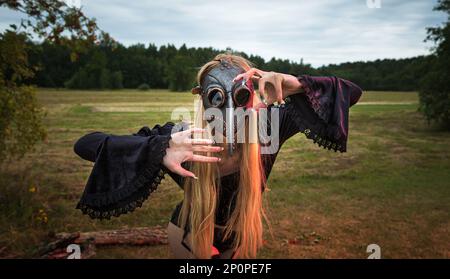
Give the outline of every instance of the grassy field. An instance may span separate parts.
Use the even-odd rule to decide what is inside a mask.
[[[267,195],[274,238],[266,233],[266,244],[258,257],[265,258],[367,258],[366,247],[373,242],[380,245],[382,258],[450,258],[450,133],[440,131],[428,125],[417,111],[418,102],[417,93],[399,92],[365,92],[359,103],[351,109],[348,152],[343,154],[326,151],[314,145],[301,134],[294,136],[283,146],[268,183],[271,190]],[[164,90],[144,92],[126,90],[113,92],[49,90],[39,89],[38,98],[47,112],[45,123],[48,129],[48,139],[21,161],[10,164],[9,173],[0,177],[4,203],[0,218],[0,257],[31,257],[39,245],[45,242],[51,232],[69,232],[143,226],[166,225],[174,207],[182,198],[182,192],[168,177],[137,212],[108,221],[93,221],[74,208],[82,192],[92,165],[73,154],[72,144],[83,134],[97,130],[119,134],[131,134],[144,125],[150,126],[170,120],[172,108],[178,106],[192,107],[193,96],[187,93],[170,93]],[[114,247],[97,249],[97,258],[169,258],[170,254],[167,246],[151,247]]]

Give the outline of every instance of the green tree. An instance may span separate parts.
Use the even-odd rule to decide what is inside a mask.
[[[447,20],[443,26],[431,28],[428,28],[428,35],[427,40],[432,40],[437,44],[434,51],[434,55],[436,56],[436,60],[428,74],[422,79],[422,87],[420,91],[420,109],[425,115],[428,121],[433,121],[442,124],[448,129],[450,129],[450,43],[450,0],[440,0],[434,10],[441,11],[447,13]]]
[[[111,75],[109,70],[105,68],[104,68],[100,70],[100,73],[98,81],[98,88],[101,89],[109,89],[112,87],[111,84]]]
[[[111,82],[110,80],[111,88],[114,89],[122,89],[123,87],[123,79],[122,72],[120,71],[115,71],[117,72],[113,72],[111,76]]]
[[[27,20],[22,20],[19,27],[12,25],[0,35],[0,106],[1,110],[0,131],[0,161],[16,156],[23,156],[27,151],[31,150],[36,143],[45,137],[45,130],[42,123],[43,113],[37,102],[33,88],[24,84],[27,79],[32,79],[37,69],[30,65],[27,51],[30,44],[27,40],[34,34],[47,41],[65,45],[72,49],[71,58],[76,60],[78,51],[82,50],[85,45],[90,44],[97,39],[97,27],[95,21],[84,16],[80,9],[69,7],[62,1],[52,0],[30,0],[26,1],[12,0],[0,0],[0,7],[4,7],[27,14]]]
[[[24,79],[33,77],[33,71],[29,67],[26,49],[26,35],[22,33],[16,33],[11,31],[7,31],[0,35],[0,111],[0,159],[4,159],[13,155],[23,155],[26,151],[30,150],[37,141],[42,140],[45,136],[45,131],[41,122],[43,115],[42,111],[37,104],[36,96],[31,86],[21,85]]]
[[[175,91],[185,91],[191,89],[194,83],[194,78],[195,74],[192,59],[189,57],[178,55],[172,59],[167,69],[167,78],[170,90]]]

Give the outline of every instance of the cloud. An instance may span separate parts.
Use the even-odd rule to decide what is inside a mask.
[[[153,43],[160,45],[170,43],[180,46],[184,43],[189,47],[212,47],[222,49],[228,47],[248,53],[260,55],[267,60],[274,57],[298,61],[302,58],[317,67],[324,64],[387,58],[399,58],[427,54],[430,46],[422,42],[426,35],[425,27],[438,25],[446,19],[445,14],[432,11],[437,1],[423,1],[381,0],[381,9],[369,9],[365,0],[300,1],[296,0],[277,1],[263,0],[240,1],[236,0],[218,1],[214,0],[206,1],[176,1],[172,0],[156,1],[81,0],[83,9],[87,15],[96,18],[99,26],[119,41],[127,45],[138,43]],[[2,8],[0,12],[0,28],[4,29],[11,22],[18,19],[18,15]]]

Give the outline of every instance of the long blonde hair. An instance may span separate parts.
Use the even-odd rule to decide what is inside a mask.
[[[238,144],[240,168],[239,186],[234,210],[226,224],[224,230],[223,240],[232,239],[232,244],[236,257],[243,258],[254,258],[263,243],[263,218],[267,220],[263,206],[262,190],[266,188],[263,168],[260,153],[260,147],[258,143],[251,142],[246,138],[244,143]],[[211,258],[211,251],[214,239],[215,217],[219,195],[220,179],[218,165],[209,163],[192,163],[190,168],[193,173],[197,175],[198,180],[186,178],[184,185],[184,200],[178,222],[181,227],[190,230],[191,251],[198,258]],[[197,81],[199,85],[204,77],[210,70],[219,65],[222,59],[242,68],[247,71],[251,68],[251,63],[244,58],[233,54],[219,54],[211,61],[205,64],[198,72]],[[203,107],[200,100],[195,121],[195,127],[207,127],[207,123],[203,118]],[[246,136],[257,132],[257,128],[249,124],[246,118]],[[256,131],[248,131],[252,126]]]

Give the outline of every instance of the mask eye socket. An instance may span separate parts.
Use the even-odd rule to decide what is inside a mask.
[[[208,100],[212,107],[220,107],[224,104],[225,100],[225,94],[222,89],[218,88],[213,88],[208,91],[207,96]]]
[[[233,98],[236,105],[237,106],[241,107],[247,105],[251,95],[251,93],[248,88],[243,87],[241,87],[237,89],[233,95]]]

